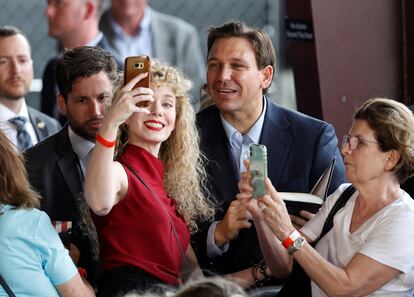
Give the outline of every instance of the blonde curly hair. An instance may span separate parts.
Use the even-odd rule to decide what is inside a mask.
[[[184,218],[191,233],[195,233],[198,230],[197,225],[197,220],[206,221],[210,221],[214,219],[214,208],[209,199],[204,196],[209,194],[205,185],[206,177],[206,173],[204,167],[205,158],[202,154],[199,148],[199,136],[195,124],[195,113],[190,101],[189,92],[193,84],[187,79],[175,68],[162,63],[154,59],[151,59],[150,79],[152,84],[161,83],[165,83],[171,87],[176,98],[176,115],[175,128],[168,139],[162,143],[160,148],[159,157],[164,163],[165,167],[164,184],[167,194],[175,199],[178,213]],[[117,155],[121,154],[125,146],[128,142],[128,132],[125,124],[121,126],[117,144]]]

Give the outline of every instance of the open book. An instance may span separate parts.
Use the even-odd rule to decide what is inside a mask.
[[[279,192],[280,197],[281,196],[285,203],[289,213],[294,215],[298,215],[300,210],[306,210],[313,213],[317,212],[327,197],[330,184],[333,172],[335,167],[336,160],[334,157],[322,175],[312,189],[310,193],[284,192]]]

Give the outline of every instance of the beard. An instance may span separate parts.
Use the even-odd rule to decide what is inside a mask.
[[[16,101],[26,96],[29,92],[29,86],[27,85],[21,88],[14,88],[14,89],[6,87],[0,85],[0,97],[10,100]]]
[[[99,128],[94,128],[88,127],[90,123],[98,120],[102,121],[102,118],[94,118],[82,123],[80,123],[73,118],[68,114],[67,115],[68,121],[71,128],[77,135],[83,138],[92,142],[95,142],[96,133],[98,129]]]

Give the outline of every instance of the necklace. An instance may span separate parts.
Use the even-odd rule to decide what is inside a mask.
[[[357,229],[364,223],[373,215],[380,209],[383,207],[381,206],[377,206],[373,208],[367,210],[362,213],[361,209],[367,209],[362,207],[360,202],[360,200],[357,199],[355,203],[351,221],[350,230],[352,232],[353,232]]]

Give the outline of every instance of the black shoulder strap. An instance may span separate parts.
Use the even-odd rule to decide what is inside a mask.
[[[1,275],[0,276],[0,283],[1,285],[4,289],[7,294],[11,297],[16,297],[16,296],[12,291],[5,281]]]
[[[319,237],[314,243],[315,244],[332,229],[333,225],[333,221],[334,217],[339,210],[343,207],[344,207],[347,202],[351,196],[355,193],[356,189],[351,185],[349,187],[345,189],[345,190],[338,199],[331,210],[326,220],[322,229],[322,231]]]

